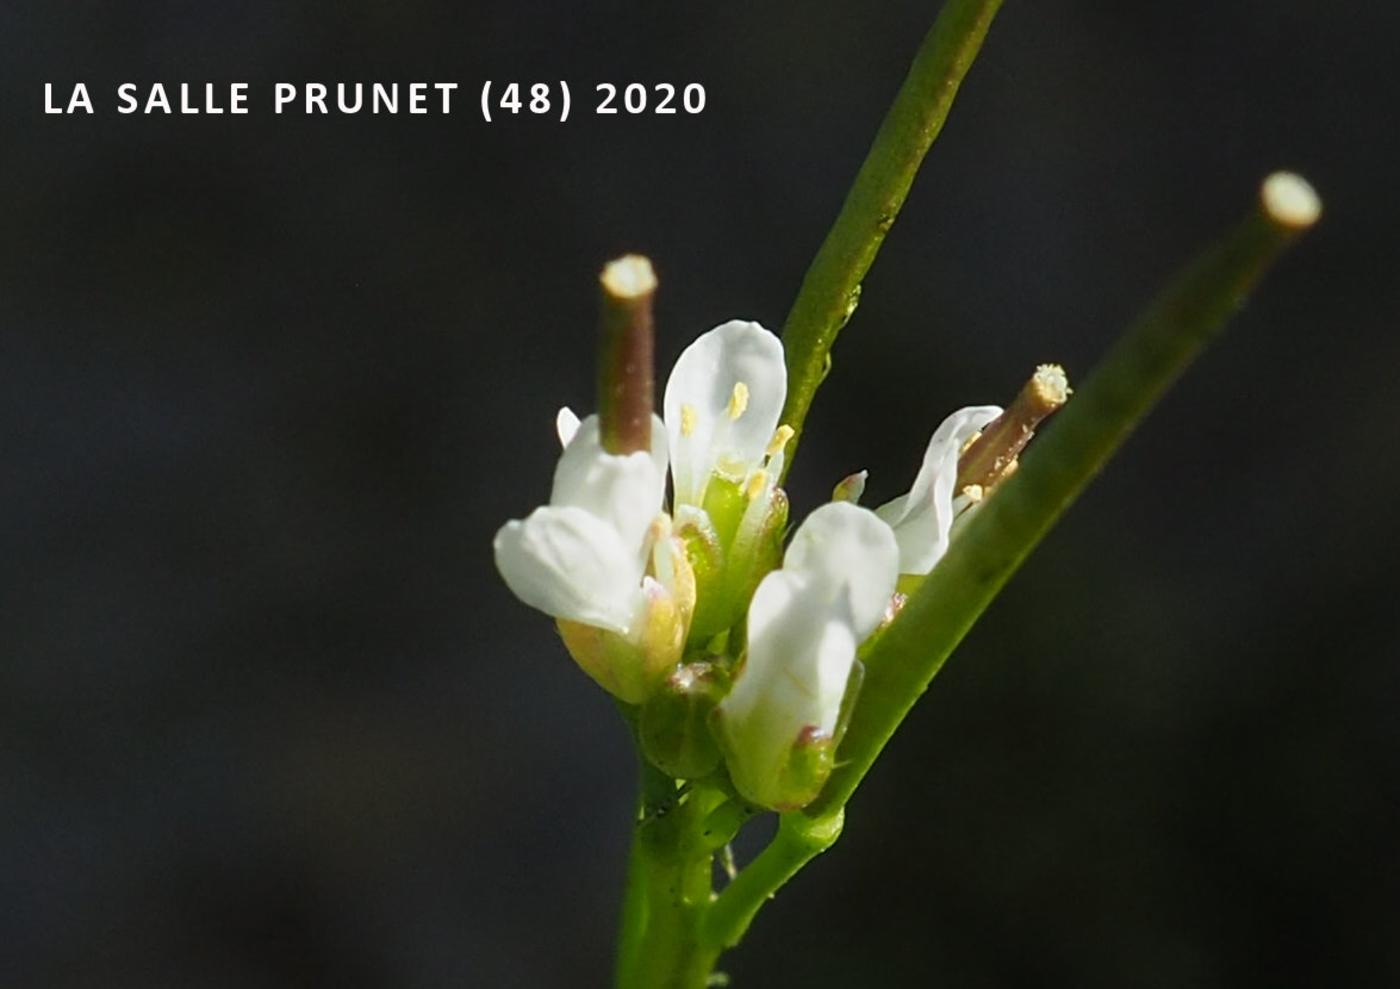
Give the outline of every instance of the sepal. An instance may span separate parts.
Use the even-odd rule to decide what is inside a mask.
[[[708,724],[710,716],[728,690],[730,680],[722,669],[706,660],[682,665],[672,672],[641,708],[638,735],[646,757],[654,766],[673,778],[694,779],[706,776],[718,766],[722,754]]]
[[[644,602],[636,636],[626,636],[598,627],[561,619],[557,626],[566,649],[582,669],[603,688],[625,703],[642,704],[681,659],[694,601],[694,585],[689,566],[680,552],[681,565],[675,588],[669,590],[652,577],[644,578],[642,589]]]

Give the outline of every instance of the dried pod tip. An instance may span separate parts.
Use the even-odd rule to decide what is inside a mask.
[[[1269,220],[1288,229],[1301,231],[1313,225],[1321,216],[1321,201],[1314,189],[1305,179],[1294,173],[1279,170],[1267,177],[1261,187],[1260,197],[1262,209]]]
[[[1065,404],[1072,392],[1064,368],[1057,364],[1044,364],[1039,366],[1008,408],[965,448],[959,460],[956,491],[970,493],[977,501],[1017,469],[1019,456],[1041,422]]]
[[[643,255],[629,254],[609,262],[601,272],[600,281],[605,292],[617,300],[636,300],[655,293],[658,283],[651,261]]]

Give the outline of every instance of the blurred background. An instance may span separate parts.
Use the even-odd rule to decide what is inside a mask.
[[[658,269],[661,373],[696,333],[733,316],[778,326],[938,3],[447,3],[106,4],[83,0],[0,7],[0,450],[0,984],[7,986],[600,986],[607,983],[634,781],[629,742],[609,700],[568,661],[547,620],[514,601],[495,576],[489,546],[495,529],[548,497],[557,406],[591,409],[596,270],[625,249],[650,253]],[[850,807],[845,837],[768,908],[726,966],[736,986],[1379,985],[1400,981],[1400,667],[1396,653],[1397,333],[1394,5],[1225,0],[1199,5],[1008,2],[871,275],[813,412],[789,490],[804,514],[847,472],[868,467],[874,504],[907,488],[931,428],[954,406],[1007,400],[1038,361],[1061,360],[1079,378],[1177,266],[1244,210],[1268,170],[1297,168],[1322,191],[1326,216],[1045,542],[943,672]],[[452,117],[274,117],[265,104],[273,81],[460,81]],[[118,117],[110,94],[123,82],[250,82],[246,117]],[[709,104],[698,117],[592,117],[581,104],[596,82],[703,83]],[[485,80],[570,80],[577,101],[570,121],[478,118],[474,95]],[[88,82],[97,115],[45,116],[41,85]]]

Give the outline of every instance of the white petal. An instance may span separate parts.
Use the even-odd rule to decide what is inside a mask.
[[[757,323],[735,320],[721,325],[700,336],[681,354],[670,376],[665,393],[664,408],[677,504],[699,504],[711,473],[717,466],[741,480],[749,469],[759,464],[776,428],[786,395],[786,372],[781,344],[777,337]],[[747,397],[737,418],[731,416],[731,403],[739,384]]]
[[[611,525],[579,507],[541,507],[523,520],[510,521],[498,531],[494,541],[495,562],[507,585],[525,603],[552,616],[627,634],[642,604],[642,567],[636,547],[624,545]]]
[[[611,525],[617,532],[621,543],[640,553],[642,538],[648,526],[664,505],[666,458],[664,430],[659,420],[654,420],[652,451],[620,455],[608,454],[600,445],[598,416],[592,415],[581,422],[574,436],[565,448],[556,468],[550,505],[582,508]]]
[[[756,590],[749,612],[748,655],[742,673],[721,706],[721,728],[728,740],[730,772],[739,791],[760,804],[773,805],[777,796],[771,792],[799,734],[811,725],[830,735],[835,729],[858,643],[844,596],[824,607],[816,606],[809,580],[802,575],[782,570],[768,574]]]
[[[787,726],[782,731],[789,745],[803,727],[813,725],[826,732],[833,732],[858,641],[850,615],[849,596],[843,593],[827,603],[812,593],[812,582],[807,576],[781,569],[767,575],[756,590],[749,610],[748,655],[743,671],[726,701],[726,711],[738,712],[754,707]]]
[[[834,730],[858,641],[842,608],[815,610],[803,599],[808,583],[798,575],[776,570],[763,579],[751,603],[747,663],[723,705],[725,721],[762,717],[780,750],[790,746],[804,727],[813,725],[828,733]]]
[[[832,503],[815,510],[797,530],[781,569],[768,574],[760,583],[748,608],[747,660],[731,692],[721,704],[720,728],[724,735],[732,778],[743,795],[767,807],[789,798],[777,792],[782,769],[802,731],[811,726],[827,734],[834,733],[858,645],[879,622],[895,589],[898,548],[890,528],[870,511],[848,503]]]
[[[832,502],[815,509],[798,528],[785,555],[783,570],[804,575],[810,583],[809,595],[825,595],[824,607],[828,607],[848,593],[849,617],[858,641],[868,635],[881,621],[895,588],[900,554],[895,535],[887,524],[869,510],[847,502]]]
[[[927,447],[921,468],[909,492],[876,509],[877,514],[893,528],[900,550],[900,573],[926,575],[946,552],[953,518],[952,499],[957,473],[957,464],[964,442],[1002,414],[1002,409],[995,406],[979,406],[960,409],[947,417],[934,433]]]
[[[567,447],[578,431],[580,424],[580,419],[567,405],[559,410],[556,417],[556,431],[562,448]]]

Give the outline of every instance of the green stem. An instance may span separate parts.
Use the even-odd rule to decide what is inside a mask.
[[[834,771],[819,799],[804,812],[817,818],[846,803],[901,721],[958,643],[1034,546],[1129,434],[1136,424],[1214,335],[1283,248],[1316,219],[1319,204],[1308,185],[1294,175],[1275,175],[1265,182],[1259,205],[1242,223],[1180,273],[1115,346],[1024,457],[1021,467],[973,516],[946,555],[908,601],[897,620],[872,643],[865,657],[866,677]]]
[[[812,859],[832,846],[840,835],[843,823],[843,811],[839,807],[833,812],[816,820],[799,811],[780,815],[778,831],[772,841],[721,893],[704,917],[700,931],[702,943],[721,951],[737,944],[762,906],[791,878]]]
[[[1002,0],[948,0],[928,33],[901,88],[880,127],[833,226],[808,269],[783,329],[788,378],[787,398],[782,420],[796,431],[787,448],[789,466],[816,390],[825,374],[833,342],[856,308],[861,284],[903,204],[925,154],[942,129],[960,85],[975,58]]]
[[[712,847],[701,839],[708,816],[727,799],[725,793],[698,787],[681,797],[672,780],[648,765],[643,758],[641,804],[630,853],[615,976],[616,989],[704,989],[721,950],[701,943],[698,930],[712,899]]]
[[[631,974],[636,970],[643,937],[647,925],[648,905],[646,865],[634,833],[634,839],[630,847],[615,963],[616,967],[615,981],[619,989],[631,983]]]

